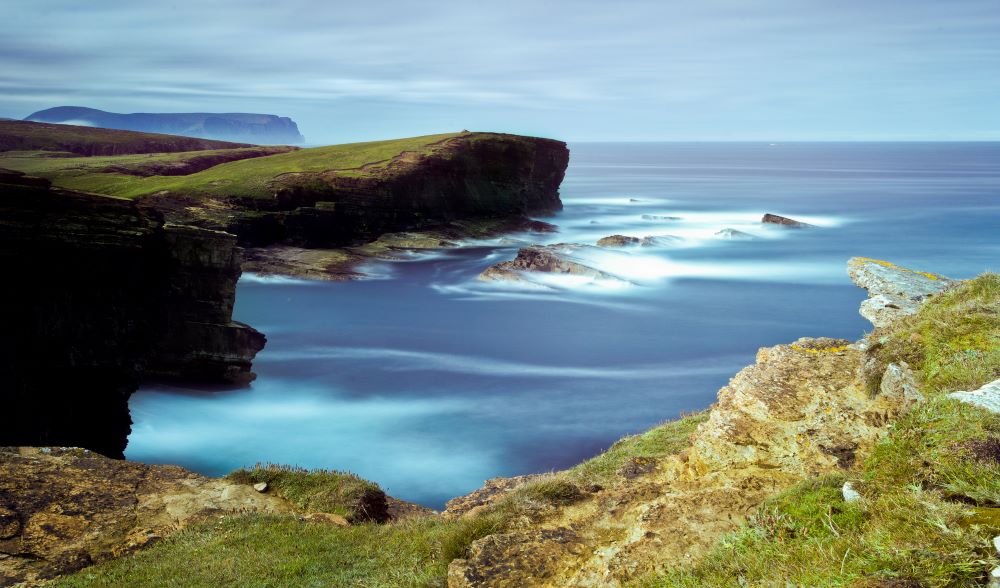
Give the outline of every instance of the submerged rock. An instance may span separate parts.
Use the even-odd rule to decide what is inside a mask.
[[[641,217],[643,220],[654,221],[672,221],[681,220],[681,217],[673,216],[643,214]]]
[[[885,327],[902,317],[915,314],[924,300],[956,285],[957,281],[937,274],[912,270],[886,261],[860,257],[855,257],[848,261],[848,272],[853,282],[868,291],[869,299],[861,303],[860,314],[877,327]]]
[[[791,228],[807,228],[816,226],[805,222],[799,221],[786,217],[769,213],[766,213],[762,218],[761,223],[766,224],[773,224]]]
[[[751,234],[730,228],[725,228],[715,233],[714,236],[720,239],[731,240],[755,240],[757,237]]]
[[[682,237],[671,235],[660,235],[656,236],[647,236],[642,239],[640,245],[643,247],[660,247],[677,244],[683,241]]]
[[[641,241],[639,238],[617,234],[599,239],[596,244],[600,247],[626,247],[639,245]]]

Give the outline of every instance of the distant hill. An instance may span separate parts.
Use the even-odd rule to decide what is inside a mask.
[[[152,153],[166,153],[243,148],[251,145],[187,137],[59,124],[50,124],[25,121],[3,120],[0,124],[0,151],[47,151],[68,152],[86,156],[101,155],[105,156]]]
[[[29,121],[80,125],[142,132],[159,133],[254,144],[296,144],[305,141],[295,122],[289,118],[266,114],[240,113],[144,113],[122,114],[75,106],[61,106],[36,112],[24,119]]]

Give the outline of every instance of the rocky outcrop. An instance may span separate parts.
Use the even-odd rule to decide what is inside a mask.
[[[142,113],[122,114],[75,106],[61,106],[32,113],[25,120],[40,122],[82,125],[113,129],[187,136],[209,139],[260,144],[296,144],[305,141],[295,122],[289,118],[267,114],[245,113]]]
[[[18,415],[0,426],[0,445],[57,445],[85,447],[113,457],[122,457],[130,427],[127,399],[143,377],[168,377],[238,385],[251,379],[250,361],[265,342],[262,334],[231,319],[236,282],[240,274],[240,254],[234,236],[198,228],[165,224],[159,214],[132,201],[50,188],[34,179],[7,174],[0,187],[0,256],[8,286],[1,291],[0,375],[4,382],[0,398],[7,415]]]
[[[720,392],[707,420],[697,427],[686,450],[663,458],[646,458],[639,474],[619,470],[617,481],[571,504],[537,512],[516,521],[506,531],[474,542],[467,557],[451,563],[448,576],[450,588],[534,586],[624,586],[653,570],[694,560],[707,551],[722,535],[733,530],[768,497],[806,478],[849,469],[881,439],[891,422],[923,400],[909,367],[895,362],[884,367],[877,390],[871,391],[867,372],[871,363],[865,345],[844,340],[804,338],[789,344],[759,350],[756,363],[742,370]]]
[[[514,260],[502,262],[489,267],[480,274],[479,280],[516,283],[541,286],[545,284],[538,281],[536,276],[555,275],[572,276],[594,280],[625,281],[618,277],[588,265],[588,262],[574,254],[592,247],[574,244],[557,244],[546,246],[539,245],[520,248]]]
[[[956,285],[956,281],[934,273],[911,270],[885,261],[861,257],[855,257],[848,261],[848,273],[855,284],[867,290],[870,298],[861,303],[860,314],[877,327],[885,327],[902,317],[911,315],[916,313],[923,301]]]
[[[813,227],[814,225],[782,216],[769,213],[763,215],[761,222],[763,224],[771,224],[778,225],[790,228],[806,228]]]
[[[187,524],[212,516],[251,513],[292,513],[294,508],[284,500],[223,479],[206,478],[176,466],[154,466],[112,459],[81,449],[37,448],[0,448],[0,585],[37,585],[46,580],[113,557],[118,557],[155,542]]]

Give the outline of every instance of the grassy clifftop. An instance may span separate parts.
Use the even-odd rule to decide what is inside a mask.
[[[101,155],[119,155],[175,152],[248,147],[248,144],[194,138],[181,136],[116,130],[100,128],[10,120],[0,120],[0,152],[11,151],[43,151],[72,153],[80,156]]]
[[[209,168],[181,176],[148,175],[144,176],[127,172],[138,167],[189,161],[193,158],[253,151],[246,148],[234,151],[232,143],[213,148],[188,149],[186,153],[160,153],[151,155],[73,158],[54,157],[49,153],[34,151],[19,151],[0,154],[0,166],[49,179],[59,187],[132,198],[164,191],[208,196],[266,197],[273,194],[272,182],[281,175],[308,172],[339,171],[348,176],[360,176],[375,172],[401,153],[428,154],[434,145],[460,134],[443,134],[420,137],[302,149],[237,161],[222,162]]]

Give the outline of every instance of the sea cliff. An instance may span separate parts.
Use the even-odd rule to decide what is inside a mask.
[[[7,173],[0,176],[0,253],[8,286],[3,291],[2,371],[4,380],[3,402],[10,415],[17,415],[0,432],[0,445],[62,445],[83,447],[121,458],[130,428],[127,400],[142,378],[163,377],[219,384],[242,384],[252,379],[251,360],[264,344],[264,336],[249,326],[231,320],[236,281],[240,274],[240,253],[233,236],[204,229],[167,225],[160,214],[133,201],[51,188],[46,181]]]

